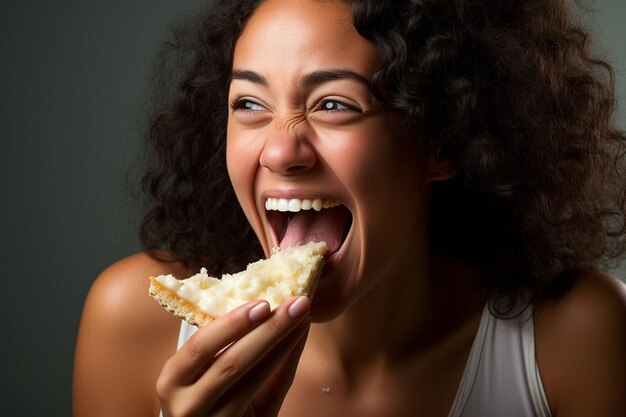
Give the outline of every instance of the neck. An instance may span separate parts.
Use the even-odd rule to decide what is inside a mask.
[[[395,368],[421,355],[426,355],[434,346],[445,344],[447,339],[454,339],[458,333],[467,333],[464,324],[475,321],[486,301],[485,291],[477,284],[479,275],[464,264],[446,257],[430,254],[418,262],[413,260],[386,277],[339,317],[329,322],[313,325],[309,340],[314,348],[346,373],[355,375],[362,371],[369,372],[374,368],[385,369]]]

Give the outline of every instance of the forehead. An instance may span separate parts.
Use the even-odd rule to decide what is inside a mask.
[[[357,70],[365,76],[371,76],[376,68],[376,52],[374,46],[357,32],[353,25],[351,10],[347,3],[337,0],[268,0],[263,2],[250,18],[237,42],[234,53],[233,67],[239,69],[250,69],[264,73],[278,67],[284,70],[308,71],[319,69],[319,67],[346,68]]]

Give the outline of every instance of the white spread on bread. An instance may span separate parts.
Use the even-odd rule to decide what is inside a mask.
[[[183,280],[176,279],[173,275],[162,275],[151,279],[150,294],[165,307],[180,317],[188,319],[188,312],[180,312],[180,305],[171,305],[171,295],[184,300],[211,318],[216,318],[244,303],[263,298],[274,308],[291,297],[301,295],[312,296],[323,264],[323,256],[326,251],[326,244],[322,242],[312,242],[305,245],[285,249],[275,250],[270,258],[249,264],[246,270],[232,275],[226,274],[220,279],[209,276],[203,267],[198,274]],[[168,290],[165,296],[163,289]]]

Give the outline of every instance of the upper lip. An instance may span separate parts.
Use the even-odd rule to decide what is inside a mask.
[[[272,190],[267,190],[261,193],[261,202],[263,207],[267,198],[273,198],[296,199],[323,199],[337,201],[341,201],[336,198],[326,193],[314,192],[298,190],[280,189],[276,189]]]

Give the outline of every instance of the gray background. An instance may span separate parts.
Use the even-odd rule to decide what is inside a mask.
[[[41,1],[4,2],[0,7],[0,175],[2,199],[0,206],[0,258],[5,285],[4,298],[0,304],[0,414],[7,416],[70,416],[71,370],[75,337],[83,302],[92,281],[103,268],[120,258],[139,250],[136,235],[137,207],[126,181],[128,170],[133,166],[141,129],[145,82],[157,44],[171,19],[202,4],[201,0],[68,1],[49,2]],[[626,102],[626,27],[626,3],[622,0],[596,0],[588,3],[598,11],[590,20],[600,46],[616,69],[620,99]],[[618,123],[623,129],[626,125],[622,103]],[[625,279],[625,265],[613,272]]]

